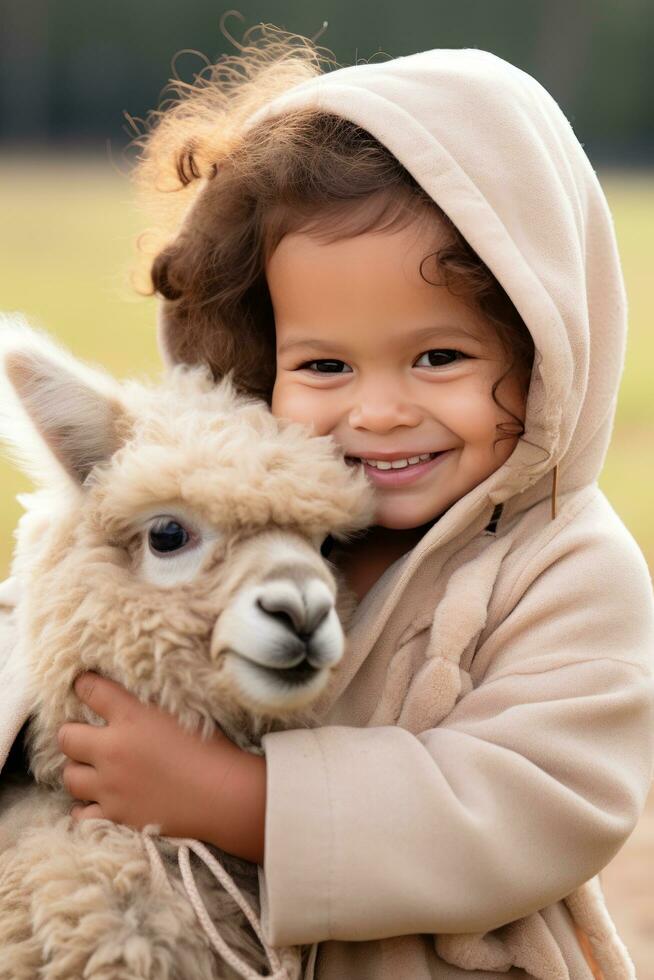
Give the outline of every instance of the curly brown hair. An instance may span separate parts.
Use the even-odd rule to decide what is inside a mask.
[[[293,110],[254,125],[242,125],[251,113],[288,88],[321,72],[321,51],[310,41],[260,24],[261,40],[210,67],[191,85],[176,84],[173,104],[155,114],[149,131],[138,139],[143,151],[135,175],[158,206],[168,205],[158,226],[170,235],[150,266],[151,289],[162,296],[166,341],[174,360],[188,363],[207,362],[217,378],[231,370],[238,388],[270,401],[275,375],[275,330],[273,310],[265,274],[267,260],[285,235],[302,230],[327,242],[375,231],[398,229],[427,213],[446,230],[446,244],[435,253],[438,280],[425,280],[445,287],[468,302],[494,325],[511,364],[493,386],[493,398],[502,380],[514,371],[527,389],[534,356],[533,339],[506,292],[448,217],[399,162],[373,135],[343,117],[313,109]],[[523,434],[522,421],[510,413],[512,421],[497,426],[504,439]]]

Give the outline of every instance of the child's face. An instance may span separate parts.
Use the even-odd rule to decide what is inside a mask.
[[[441,231],[431,223],[415,221],[401,230],[368,233],[324,245],[305,233],[287,234],[273,253],[267,267],[267,279],[274,309],[277,350],[277,370],[271,408],[276,416],[314,424],[317,435],[331,434],[348,457],[382,462],[381,468],[364,461],[365,472],[377,490],[376,524],[393,529],[416,528],[438,516],[497,469],[510,456],[518,437],[498,440],[497,423],[516,422],[492,397],[492,386],[509,368],[508,357],[492,325],[444,287],[426,283],[419,275],[420,260],[444,243]],[[522,421],[526,399],[518,377],[508,376],[498,388],[497,399]],[[423,265],[426,278],[437,280],[431,259]],[[409,459],[408,465],[388,468],[388,462]],[[430,460],[414,462],[426,453]]]

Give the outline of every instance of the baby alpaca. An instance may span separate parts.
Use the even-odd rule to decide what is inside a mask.
[[[63,757],[55,735],[65,720],[104,723],[78,700],[71,686],[79,672],[93,670],[119,682],[144,702],[152,701],[174,714],[183,726],[209,737],[217,725],[240,746],[256,752],[265,731],[310,723],[311,707],[324,692],[343,653],[342,619],[349,604],[319,550],[328,533],[340,539],[366,526],[372,518],[371,491],[363,475],[346,464],[328,437],[314,438],[301,426],[273,418],[266,405],[236,393],[228,378],[217,384],[204,368],[174,369],[159,386],[117,381],[83,365],[16,318],[0,322],[0,401],[4,437],[40,488],[24,498],[12,571],[21,593],[16,613],[20,652],[29,667],[33,706],[25,742],[31,770],[28,778],[5,782],[0,799],[0,980],[213,980],[260,975],[268,954],[238,907],[203,864],[195,872],[198,890],[215,926],[237,959],[217,955],[176,870],[176,842],[99,819],[75,824],[68,813],[72,801],[62,785]],[[256,908],[258,889],[256,867],[209,848]],[[300,972],[299,951],[287,950],[271,963],[275,976],[293,978]]]

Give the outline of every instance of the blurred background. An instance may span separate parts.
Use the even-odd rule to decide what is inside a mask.
[[[173,73],[190,82],[204,64],[198,51],[212,60],[236,50],[230,40],[261,21],[319,40],[343,65],[404,55],[434,47],[476,47],[490,50],[536,76],[558,100],[597,170],[614,215],[630,303],[630,339],[614,437],[600,484],[654,566],[654,521],[650,512],[654,466],[651,299],[652,230],[654,226],[654,21],[650,0],[575,0],[487,0],[429,1],[274,0],[240,3],[237,11],[208,0],[112,0],[111,4],[81,0],[0,0],[0,311],[19,311],[60,338],[79,356],[101,364],[118,375],[154,375],[159,369],[154,327],[154,300],[137,295],[129,280],[136,261],[136,238],[147,226],[129,183],[130,154],[128,117],[142,117],[157,106]],[[601,875],[608,906],[633,956],[639,980],[654,980],[654,802],[651,796],[645,815],[624,848]],[[21,510],[14,497],[28,482],[0,459],[0,579],[9,571],[13,528]]]

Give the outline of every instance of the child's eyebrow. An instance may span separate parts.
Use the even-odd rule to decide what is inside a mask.
[[[300,347],[320,347],[321,351],[334,352],[342,351],[344,345],[340,344],[330,343],[329,341],[314,337],[310,338],[304,338],[287,342],[281,345],[278,349],[278,356],[290,350]]]
[[[449,337],[460,337],[465,339],[479,341],[481,337],[476,333],[460,326],[444,325],[435,325],[418,329],[414,331],[402,332],[402,341],[417,342],[437,334],[443,334]],[[316,337],[307,337],[294,340],[290,340],[280,345],[278,349],[278,356],[299,347],[319,347],[322,351],[335,353],[343,351],[344,347],[343,343],[335,343],[329,340]]]

